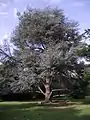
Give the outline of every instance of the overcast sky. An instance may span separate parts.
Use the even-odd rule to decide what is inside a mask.
[[[70,18],[68,19],[72,19],[75,20],[79,22],[81,31],[82,31],[87,28],[90,28],[90,0],[0,0],[0,41],[1,43],[3,39],[8,37],[15,27],[17,23],[18,20],[16,15],[17,11],[23,12],[28,5],[35,8],[44,8],[48,6],[52,7],[56,7],[60,8],[64,10],[66,16]]]

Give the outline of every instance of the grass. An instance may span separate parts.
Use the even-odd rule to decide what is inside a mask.
[[[89,104],[82,102],[82,104],[78,104],[70,106],[62,106],[62,107],[58,105],[59,106],[53,105],[43,105],[45,106],[41,105],[40,105],[36,103],[26,102],[1,102],[0,105],[0,120],[90,120],[90,104],[88,103]]]

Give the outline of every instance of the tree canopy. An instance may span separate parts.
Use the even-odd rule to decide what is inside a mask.
[[[78,59],[80,56],[77,51],[80,47],[82,37],[79,32],[78,27],[78,23],[67,18],[65,16],[62,10],[60,9],[53,9],[49,8],[41,9],[34,9],[28,8],[23,14],[19,14],[19,23],[16,27],[12,34],[11,41],[16,47],[17,48],[14,52],[14,58],[18,61],[19,61],[16,66],[17,72],[17,79],[14,79],[12,83],[10,85],[11,89],[13,92],[22,91],[37,90],[37,87],[43,95],[45,95],[46,101],[48,101],[52,93],[54,88],[67,89],[71,89],[69,90],[74,92],[72,93],[84,93],[86,85],[84,79],[84,64],[82,63],[78,63]],[[41,86],[45,87],[45,93],[44,92],[41,88]]]

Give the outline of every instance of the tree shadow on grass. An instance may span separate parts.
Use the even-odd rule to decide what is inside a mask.
[[[8,106],[7,109],[3,110],[0,111],[0,120],[90,120],[90,114],[86,111],[84,112],[86,113],[82,112],[82,109],[78,109],[75,107],[65,107],[67,108],[56,106],[42,106],[33,104],[29,103],[31,104],[27,103],[29,104],[24,104],[13,106]]]
[[[82,101],[83,104],[90,104],[90,96],[87,96],[85,100],[84,98]]]
[[[84,99],[71,99],[72,102],[75,102],[80,103],[81,101],[81,104],[85,104],[86,105],[90,104],[90,96],[88,96]]]
[[[22,103],[15,102],[17,103],[10,102],[12,103],[6,103],[2,102],[4,103],[0,104],[0,110],[6,110],[10,109],[8,110],[17,108],[20,109],[25,108],[29,108],[37,106],[41,107],[39,106],[48,107],[57,107],[66,106],[67,108],[68,104],[63,103],[65,102],[61,102],[59,103],[60,102],[54,103],[49,103],[47,104],[43,103],[45,104],[36,102],[35,103],[31,102],[33,103],[29,102],[31,103],[28,102],[24,103],[20,102]],[[74,105],[72,104],[70,103],[70,105]]]

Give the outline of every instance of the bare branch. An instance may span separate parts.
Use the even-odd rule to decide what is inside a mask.
[[[69,91],[69,90],[65,88],[66,89],[56,89],[52,90],[52,92],[57,91],[61,91],[65,90]]]
[[[40,91],[36,91],[38,93],[42,93]]]
[[[49,95],[49,99],[50,98],[52,94],[52,90]]]
[[[39,86],[38,87],[38,88],[43,95],[45,95],[45,94]]]

